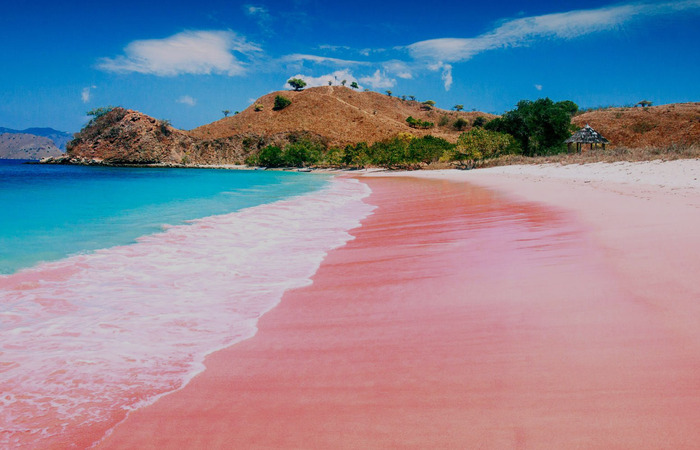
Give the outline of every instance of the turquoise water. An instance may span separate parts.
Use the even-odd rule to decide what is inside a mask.
[[[0,160],[0,274],[8,274],[44,261],[53,261],[70,255],[134,242],[138,237],[161,231],[165,225],[178,225],[188,220],[226,213],[314,191],[326,185],[328,178],[324,176],[273,171],[245,171],[200,169],[121,168],[22,164],[20,161]]]

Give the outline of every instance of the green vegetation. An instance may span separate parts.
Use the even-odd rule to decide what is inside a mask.
[[[296,91],[298,91],[303,90],[303,89],[307,84],[304,80],[297,78],[290,78],[287,83]]]
[[[460,117],[454,121],[453,126],[456,130],[461,131],[465,129],[467,127],[468,123],[465,119]]]
[[[634,106],[640,105],[638,106],[647,107],[652,106],[653,102],[647,100],[643,100],[639,102]]]
[[[477,116],[474,120],[473,124],[471,125],[474,127],[483,127],[488,122],[487,119],[482,116]]]
[[[94,116],[92,120],[95,120],[99,118],[113,110],[116,107],[109,105],[111,106],[100,107],[90,110],[86,112],[86,115],[90,116]]]
[[[391,97],[393,92],[391,90],[387,90],[385,91],[388,96]]]
[[[354,89],[359,89],[359,86],[357,82],[356,81],[352,81],[354,82],[351,82],[350,87]]]
[[[303,138],[294,139],[287,145],[283,149],[275,145],[269,145],[261,149],[257,155],[252,155],[247,158],[245,162],[249,165],[256,165],[270,168],[287,167],[303,167],[315,164],[320,161],[325,147],[322,144]]]
[[[449,116],[445,114],[443,114],[440,118],[437,125],[443,127],[449,124],[450,120]]]
[[[262,104],[259,103],[254,105],[254,110],[257,111],[262,111],[264,107]]]
[[[493,131],[489,131],[479,127],[476,127],[465,133],[461,134],[455,147],[453,159],[460,162],[464,165],[471,168],[475,166],[484,160],[506,155],[513,155],[520,154],[521,150],[516,140],[509,134]]]
[[[458,104],[453,107],[453,109],[456,111],[461,111],[465,108],[464,107],[462,104]]]
[[[414,118],[410,115],[406,120],[406,121],[410,127],[415,128],[422,129],[426,129],[434,127],[434,123]]]
[[[166,136],[170,135],[171,131],[170,130],[171,124],[170,120],[166,119],[160,119],[162,120],[158,120],[158,128],[159,132],[165,136]]]
[[[222,109],[222,113],[224,114],[224,117],[227,117],[230,113],[231,111],[227,109],[223,110]]]
[[[435,101],[431,100],[427,100],[421,103],[421,105],[422,109],[431,110],[432,110],[436,103]]]
[[[285,108],[290,105],[292,104],[291,100],[283,96],[277,95],[275,98],[273,110],[277,111]]]
[[[488,130],[510,134],[519,144],[525,156],[532,156],[553,154],[565,151],[564,140],[570,136],[571,118],[577,109],[576,104],[570,101],[554,102],[548,98],[533,101],[521,100],[517,105],[516,109],[507,112],[500,117],[489,122],[484,126]]]

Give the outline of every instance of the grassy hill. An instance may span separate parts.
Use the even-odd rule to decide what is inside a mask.
[[[662,105],[647,107],[613,107],[594,110],[575,116],[571,121],[578,126],[582,127],[588,124],[610,141],[613,147],[641,148],[650,147],[664,148],[672,145],[685,146],[700,144],[700,102]]]
[[[437,108],[428,109],[418,101],[404,100],[370,91],[364,92],[341,86],[314,87],[301,91],[285,91],[271,93],[260,98],[252,105],[240,113],[188,131],[191,136],[203,139],[223,138],[245,133],[265,135],[303,131],[323,137],[331,147],[362,142],[372,143],[393,137],[402,132],[409,132],[417,136],[432,135],[454,142],[461,132],[452,126],[459,117],[471,124],[478,115],[490,119],[497,116],[479,112],[462,112],[448,111]],[[405,120],[410,116],[436,125],[432,129],[418,129],[410,127]],[[290,106],[278,111],[273,110],[275,99],[278,94],[291,100]]]

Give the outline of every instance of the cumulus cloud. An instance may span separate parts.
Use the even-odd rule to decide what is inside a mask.
[[[299,74],[288,78],[297,78],[302,79],[306,82],[308,87],[328,86],[329,81],[334,85],[338,85],[343,80],[347,80],[347,87],[354,81],[358,83],[358,79],[351,73],[349,69],[344,69],[342,70],[338,70],[331,73],[315,77],[307,75]],[[287,83],[284,88],[291,88]]]
[[[395,86],[397,80],[387,77],[381,70],[377,69],[373,75],[369,76],[361,77],[359,80],[361,83],[366,84],[373,88],[377,89],[384,88],[389,88]]]
[[[92,94],[91,95],[91,90],[96,88],[96,86],[95,85],[91,85],[91,86],[83,88],[81,92],[81,99],[83,103],[87,103],[91,100]]]
[[[189,106],[195,106],[197,102],[197,100],[192,97],[188,95],[183,95],[176,100],[177,103],[180,103]]]
[[[543,87],[541,84],[535,84],[534,86],[536,90],[541,91],[542,91]]]
[[[183,74],[222,74],[230,76],[241,75],[246,71],[246,64],[234,55],[245,58],[252,58],[261,52],[260,47],[231,31],[185,31],[163,39],[137,40],[128,44],[124,50],[125,54],[112,58],[100,58],[97,67],[107,72],[127,73],[131,72],[161,76],[175,76]]]
[[[623,4],[595,9],[573,11],[520,18],[504,22],[493,30],[473,38],[442,38],[422,41],[411,44],[407,48],[411,56],[418,59],[448,62],[467,61],[479,53],[500,48],[526,46],[538,39],[571,39],[597,32],[614,30],[631,21],[646,17],[651,17],[696,9],[700,9],[700,0],[679,1],[658,4],[638,3]]]

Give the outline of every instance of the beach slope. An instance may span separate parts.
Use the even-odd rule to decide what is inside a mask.
[[[100,444],[102,448],[688,448],[700,442],[700,328],[700,290],[695,275],[700,272],[699,248],[700,194],[692,179],[695,161],[683,165],[687,181],[670,187],[644,183],[643,165],[619,166],[632,176],[614,181],[596,176],[601,170],[573,174],[562,168],[505,169],[482,171],[382,175],[362,178],[373,190],[366,201],[378,207],[353,233],[356,238],[327,256],[308,287],[287,292],[278,306],[260,319],[255,337],[208,356],[205,370],[183,389],[133,413]]]

